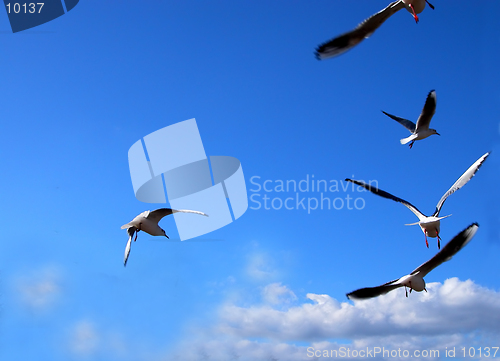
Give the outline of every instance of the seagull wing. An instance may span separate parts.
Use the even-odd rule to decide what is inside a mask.
[[[150,212],[148,216],[146,218],[154,222],[158,222],[164,217],[171,214],[179,212],[182,213],[192,213],[201,215],[205,216],[209,216],[208,215],[202,212],[191,210],[179,210],[167,208],[162,208]]]
[[[468,227],[461,232],[450,241],[432,258],[420,266],[410,274],[413,275],[419,273],[420,277],[425,277],[428,273],[441,264],[449,260],[472,239],[477,231],[479,226],[477,223],[473,223]]]
[[[346,296],[350,299],[364,299],[376,297],[387,293],[395,289],[404,286],[396,282],[400,280],[397,279],[376,287],[372,287],[362,288],[349,293]]]
[[[411,132],[414,133],[416,129],[416,125],[412,121],[402,118],[395,116],[385,112],[386,111],[382,111],[384,114],[397,121],[398,122]]]
[[[389,193],[367,184],[361,181],[353,180],[345,178],[345,181],[348,181],[358,185],[370,191],[375,194],[380,196],[400,203],[404,205],[409,209],[421,220],[427,217],[421,212],[413,205],[407,201],[397,197]]]
[[[317,59],[321,60],[337,56],[349,50],[366,38],[367,38],[392,15],[404,7],[404,3],[400,0],[398,1],[394,1],[385,8],[367,19],[361,23],[353,30],[337,37],[317,47],[315,54]]]
[[[430,122],[435,112],[437,99],[435,90],[431,90],[428,95],[422,111],[417,121],[416,128],[416,132],[429,129]]]
[[[441,198],[438,203],[435,211],[433,215],[438,216],[444,203],[448,196],[449,196],[462,187],[468,182],[470,181],[477,171],[481,166],[491,152],[488,152],[481,157],[471,166],[466,170],[463,174],[450,188]]]
[[[127,230],[129,237],[125,250],[124,259],[124,266],[126,266],[130,252],[131,248],[132,239],[134,235],[137,230],[137,228],[133,227],[131,227]]]

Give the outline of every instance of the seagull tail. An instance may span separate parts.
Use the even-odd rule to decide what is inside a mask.
[[[419,222],[414,222],[416,223],[406,224],[405,225],[407,226],[418,225],[421,223]]]
[[[409,143],[409,142],[414,140],[414,139],[418,137],[414,134],[413,134],[408,137],[400,140],[400,143],[404,145],[405,144]]]

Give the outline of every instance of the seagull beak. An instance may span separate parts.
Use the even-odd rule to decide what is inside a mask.
[[[440,136],[440,134],[436,132],[437,135]]]
[[[169,238],[164,230],[160,228],[163,233],[168,240]]]

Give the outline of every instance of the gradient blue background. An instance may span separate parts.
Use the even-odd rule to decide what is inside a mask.
[[[120,227],[145,210],[161,207],[134,199],[126,152],[138,139],[158,129],[195,117],[207,155],[227,155],[240,159],[250,195],[253,175],[263,180],[299,180],[310,178],[340,181],[347,177],[377,181],[381,188],[410,201],[426,214],[432,213],[439,198],[472,163],[490,149],[494,152],[470,183],[447,199],[441,215],[454,214],[442,222],[441,234],[445,243],[474,220],[481,226],[475,240],[456,257],[427,276],[427,282],[442,282],[452,276],[494,290],[499,290],[500,214],[498,180],[500,161],[500,91],[499,86],[500,2],[435,1],[436,10],[425,9],[417,26],[406,10],[393,15],[372,37],[342,56],[319,62],[313,56],[315,46],[347,30],[388,4],[384,1],[113,1],[104,1],[82,1],[70,13],[32,30],[11,34],[6,12],[0,11],[1,80],[0,85],[1,158],[0,197],[2,228],[0,243],[0,356],[6,360],[104,360],[167,359],[183,340],[216,322],[219,306],[229,301],[248,307],[260,303],[259,294],[265,285],[280,281],[296,294],[296,303],[307,303],[306,293],[327,294],[344,303],[346,293],[360,287],[378,285],[408,273],[437,252],[435,238],[427,249],[420,228],[403,226],[417,219],[403,206],[367,193],[339,192],[331,197],[363,197],[367,204],[363,210],[248,210],[240,219],[223,228],[195,240],[181,243],[139,234],[126,268],[122,264],[127,235]],[[410,134],[380,110],[416,121],[430,89],[437,91],[437,110],[431,124],[441,134],[416,143],[411,151],[398,140]],[[96,340],[97,346],[80,347],[72,342],[78,326],[130,346],[133,351],[111,352]],[[175,239],[175,221],[167,216],[160,225]],[[287,343],[308,346],[309,339],[296,339]],[[270,198],[295,196],[273,192]],[[318,192],[300,196],[319,197]]]

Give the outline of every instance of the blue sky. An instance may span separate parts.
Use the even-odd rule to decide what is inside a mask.
[[[1,114],[2,143],[1,214],[5,222],[0,243],[0,353],[2,359],[93,360],[273,360],[308,360],[306,348],[324,349],[380,347],[411,350],[498,346],[499,312],[500,193],[496,185],[500,163],[500,77],[497,67],[500,46],[499,3],[435,2],[436,10],[424,9],[418,25],[404,9],[389,19],[372,37],[338,58],[318,62],[312,53],[317,45],[352,28],[387,5],[387,1],[352,1],[237,1],[184,2],[81,1],[70,13],[36,28],[12,35],[6,14],[0,11],[0,45],[2,49]],[[127,236],[120,226],[145,210],[163,207],[135,200],[126,155],[131,145],[153,131],[195,117],[208,155],[231,155],[241,161],[249,195],[265,196],[253,182],[313,179],[341,182],[345,177],[377,181],[379,187],[415,204],[423,213],[430,214],[441,196],[472,163],[489,150],[494,151],[470,183],[447,199],[441,215],[454,214],[442,222],[441,235],[445,243],[474,221],[481,225],[474,240],[450,261],[426,276],[429,293],[412,293],[407,300],[402,289],[375,300],[353,303],[344,294],[360,287],[376,286],[406,274],[437,253],[435,238],[427,249],[419,227],[403,225],[417,220],[404,206],[351,188],[327,196],[363,198],[363,209],[315,210],[258,209],[253,201],[242,218],[221,229],[188,242],[165,241],[140,233],[126,268],[121,264]],[[415,121],[431,89],[437,90],[437,110],[431,124],[441,134],[415,143],[412,150],[398,142],[409,134],[403,127],[382,114],[381,110]],[[175,221],[166,217],[160,224],[175,239]],[[296,193],[267,192],[270,199],[296,197]],[[320,198],[319,192],[304,192],[299,197]]]

